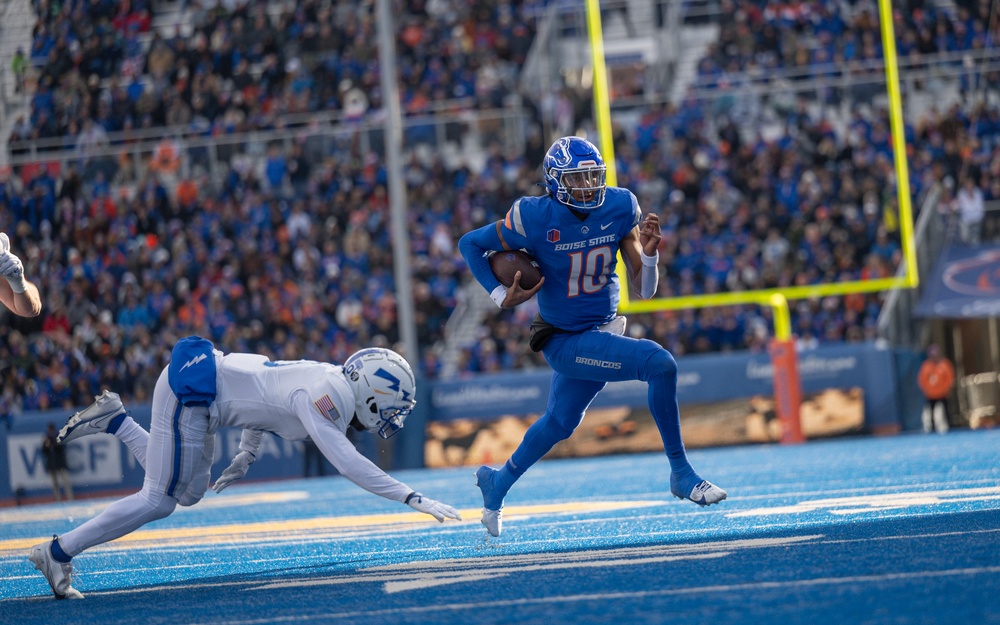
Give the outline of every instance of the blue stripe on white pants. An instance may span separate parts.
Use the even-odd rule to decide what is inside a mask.
[[[191,502],[197,501],[207,485],[211,462],[205,459],[211,452],[206,449],[206,441],[210,440],[208,411],[206,407],[182,407],[170,389],[165,370],[158,380],[154,391],[151,424],[146,454],[146,473],[142,491],[115,502],[99,515],[75,529],[60,536],[60,543],[67,554],[74,556],[92,546],[110,541],[125,535],[154,520],[169,516],[178,503],[178,499],[168,494],[169,488]]]
[[[175,406],[171,420],[171,429],[173,437],[173,459],[171,473],[171,479],[166,494],[171,497],[174,497],[178,481],[181,476],[181,462],[183,455],[183,449],[182,440],[180,432],[180,417],[183,408],[179,402]]]
[[[154,391],[149,443],[147,450],[147,470],[143,488],[152,492],[161,492],[176,499],[186,492],[195,478],[204,478],[204,473],[210,471],[210,466],[203,462],[209,427],[208,407],[183,407],[171,390],[164,370],[158,380]]]

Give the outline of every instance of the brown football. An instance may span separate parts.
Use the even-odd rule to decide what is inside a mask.
[[[531,256],[521,250],[514,250],[510,251],[500,251],[493,254],[488,258],[494,275],[504,286],[509,288],[513,283],[516,272],[521,270],[521,276],[519,284],[522,289],[530,289],[535,287],[541,279],[541,273],[537,264]]]

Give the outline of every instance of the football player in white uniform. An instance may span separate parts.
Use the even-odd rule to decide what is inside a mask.
[[[415,381],[409,364],[396,352],[380,348],[363,349],[352,355],[343,366],[311,361],[271,361],[263,355],[233,353],[225,356],[205,339],[190,336],[177,342],[170,363],[160,375],[153,394],[150,432],[146,431],[128,415],[117,394],[105,390],[91,406],[71,417],[58,435],[60,444],[96,432],[112,433],[125,443],[147,473],[141,491],[114,503],[96,517],[62,535],[32,547],[28,558],[45,576],[57,599],[83,597],[72,585],[72,557],[93,546],[119,538],[156,519],[167,517],[177,505],[190,506],[198,502],[209,486],[216,430],[221,427],[243,427],[239,452],[213,486],[217,493],[244,476],[254,460],[264,431],[289,440],[312,439],[325,456],[342,475],[372,493],[404,503],[443,522],[445,518],[461,520],[457,509],[426,497],[388,475],[356,450],[345,434],[349,426],[388,438],[400,430],[414,405]]]
[[[41,302],[39,292],[36,286],[24,278],[24,269],[21,259],[10,252],[10,242],[7,234],[0,232],[0,274],[5,280],[0,282],[0,301],[10,310],[17,315],[25,317],[37,317],[41,311]]]

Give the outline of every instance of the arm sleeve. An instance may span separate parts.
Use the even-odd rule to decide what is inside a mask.
[[[263,432],[259,430],[243,429],[241,434],[241,438],[239,446],[240,451],[246,451],[252,454],[256,458],[262,437]]]
[[[475,279],[479,282],[488,293],[493,292],[500,284],[490,268],[488,257],[488,251],[504,249],[497,231],[500,221],[466,233],[459,241],[459,249]]]
[[[658,254],[654,256],[646,256],[644,252],[640,249],[640,256],[642,264],[640,279],[641,282],[640,295],[643,299],[649,299],[656,293],[658,281]]]
[[[342,431],[334,424],[322,419],[315,411],[305,392],[296,394],[293,405],[310,436],[320,450],[340,474],[367,491],[391,500],[403,502],[413,490],[387,474],[358,451]]]

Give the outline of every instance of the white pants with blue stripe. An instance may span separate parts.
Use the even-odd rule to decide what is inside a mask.
[[[209,409],[205,407],[182,407],[169,386],[166,368],[158,379],[153,395],[151,425],[143,455],[141,428],[136,424],[133,439],[128,445],[146,472],[143,487],[139,492],[114,503],[94,518],[59,537],[60,546],[71,557],[93,546],[114,540],[130,533],[147,523],[170,515],[178,504],[188,506],[200,501],[209,485],[214,454],[214,427],[210,427]]]

